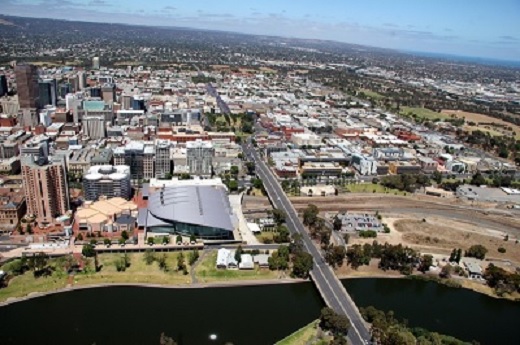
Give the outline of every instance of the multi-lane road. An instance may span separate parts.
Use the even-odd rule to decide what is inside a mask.
[[[246,156],[255,163],[256,173],[263,181],[265,189],[274,205],[278,209],[283,210],[286,214],[286,222],[289,229],[292,233],[298,233],[302,235],[303,243],[306,251],[310,253],[314,260],[314,266],[311,272],[311,276],[327,305],[337,312],[345,315],[350,319],[351,325],[348,335],[350,344],[359,345],[370,343],[371,336],[369,331],[357,308],[340,281],[334,274],[330,268],[326,263],[322,254],[313,243],[298,216],[296,211],[287,197],[271,171],[260,157],[250,141],[243,144],[243,149]]]

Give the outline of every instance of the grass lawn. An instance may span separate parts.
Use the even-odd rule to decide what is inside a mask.
[[[401,111],[400,112],[401,114],[406,116],[410,113],[416,114],[417,116],[418,117],[430,120],[439,119],[447,119],[451,118],[451,116],[447,114],[441,113],[436,112],[429,109],[424,108],[408,107],[401,107]]]
[[[172,285],[191,284],[191,279],[190,275],[185,275],[181,272],[176,272],[178,252],[169,252],[167,253],[155,253],[156,257],[165,255],[169,271],[165,272],[160,269],[157,262],[153,262],[151,265],[147,265],[144,260],[144,253],[134,253],[128,254],[130,261],[130,266],[123,272],[116,271],[116,263],[124,254],[114,253],[100,254],[98,257],[99,263],[103,268],[98,272],[87,274],[79,274],[75,276],[75,285],[81,285],[111,283],[143,283]],[[189,252],[184,252],[185,262],[189,272],[188,256]]]
[[[165,272],[159,269],[157,262],[148,265],[143,261],[144,253],[129,253],[130,265],[124,272],[117,272],[115,263],[123,254],[108,253],[106,254],[99,254],[98,259],[102,268],[99,272],[95,272],[94,267],[94,259],[88,259],[89,273],[79,273],[74,276],[74,285],[81,285],[99,284],[110,283],[141,283],[174,285],[191,284],[191,279],[190,275],[185,275],[181,272],[176,272],[177,258],[178,252],[171,252],[169,253],[156,253],[156,256],[165,254],[169,270]],[[50,260],[48,265],[55,268],[50,276],[35,278],[32,271],[26,271],[24,274],[17,276],[10,280],[9,285],[5,288],[0,289],[0,301],[4,301],[11,297],[22,297],[35,292],[47,292],[65,288],[69,282],[68,275],[62,267],[63,258],[59,258]],[[189,251],[184,252],[188,272],[189,270],[188,257]],[[10,263],[4,265],[1,269],[10,272]]]
[[[317,333],[318,329],[317,326],[320,320],[316,320],[300,329],[283,339],[276,343],[275,345],[303,345],[312,344],[314,345],[329,344],[330,337],[324,337],[327,339],[317,339]]]
[[[66,275],[61,275],[54,274],[49,277],[45,277],[35,278],[31,270],[22,275],[15,277],[10,281],[8,287],[0,289],[0,302],[7,300],[9,298],[13,297],[13,298],[26,296],[31,293],[52,291],[67,287],[67,281]]]
[[[379,184],[367,183],[362,183],[360,184],[350,184],[346,185],[346,189],[351,192],[356,193],[374,193],[374,189],[376,194],[377,193],[382,193],[398,195],[404,195],[407,193],[396,189],[386,188],[383,186]]]
[[[217,251],[212,251],[206,255],[195,269],[196,274],[199,281],[205,283],[223,281],[246,280],[276,279],[278,278],[278,272],[267,269],[260,269],[256,267],[254,270],[231,270],[217,269],[216,267]]]
[[[267,243],[265,242],[267,239],[268,243],[274,243],[274,237],[276,233],[277,232],[266,231],[259,234],[255,235],[258,240],[262,243]]]
[[[366,96],[371,98],[375,100],[377,100],[385,98],[386,97],[376,92],[366,89],[361,89],[360,92],[363,92]]]

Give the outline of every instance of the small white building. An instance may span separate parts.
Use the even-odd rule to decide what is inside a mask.
[[[253,257],[249,254],[242,254],[241,257],[241,261],[239,265],[239,269],[244,270],[250,270],[254,269],[254,264]]]
[[[261,232],[260,226],[256,223],[252,223],[248,222],[247,225],[248,229],[254,234],[262,233]]]
[[[216,263],[216,267],[222,269],[235,268],[238,266],[234,256],[235,256],[235,252],[234,250],[230,250],[223,248],[222,248],[218,250]]]

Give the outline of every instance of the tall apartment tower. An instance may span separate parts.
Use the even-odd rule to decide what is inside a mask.
[[[36,66],[32,65],[17,65],[15,68],[15,75],[17,87],[18,98],[19,104],[21,109],[34,108],[38,108],[39,87],[38,86],[38,71]]]
[[[84,90],[87,84],[87,76],[85,72],[82,71],[78,73],[78,82],[79,90]]]
[[[8,93],[8,90],[7,79],[5,75],[0,75],[0,98]]]
[[[190,174],[193,174],[206,176],[211,175],[212,171],[212,159],[214,155],[214,150],[213,146],[211,142],[207,142],[200,140],[195,140],[197,141],[186,142],[187,154],[187,165],[188,165]]]
[[[52,162],[42,158],[37,160],[32,156],[22,156],[22,179],[27,205],[27,213],[36,217],[36,220],[40,226],[46,226],[54,223],[57,216],[65,214],[69,208],[69,200],[68,187],[66,175],[65,161],[62,156],[53,157]]]
[[[155,147],[156,151],[155,158],[155,177],[160,179],[164,179],[167,175],[171,173],[171,167],[170,152],[171,142],[168,140],[157,140]]]
[[[154,177],[154,162],[155,150],[152,142],[132,141],[123,147],[117,147],[114,151],[114,165],[126,165],[130,167],[131,179],[133,185],[137,187],[142,180],[148,180]]]

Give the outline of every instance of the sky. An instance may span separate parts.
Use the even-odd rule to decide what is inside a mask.
[[[253,34],[330,40],[393,49],[519,61],[520,57],[520,0],[295,0],[94,0],[0,0],[0,13],[8,15],[157,26],[176,26],[230,31]]]

